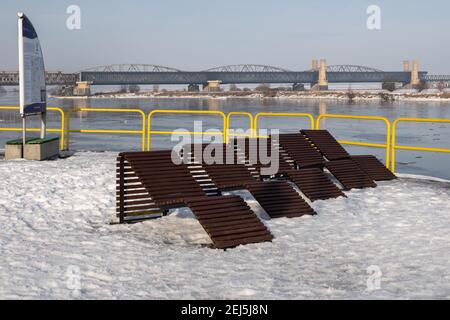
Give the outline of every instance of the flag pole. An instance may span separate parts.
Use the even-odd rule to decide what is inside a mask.
[[[46,135],[46,112],[42,112],[44,113],[41,113],[41,128],[40,137],[41,139],[45,139]]]
[[[18,20],[18,38],[19,60],[19,91],[20,105],[20,109],[22,120],[22,159],[24,156],[24,150],[26,142],[26,116],[24,111],[25,99],[25,91],[24,84],[25,86],[24,71],[24,59],[23,34],[23,19],[24,15],[21,11],[18,14],[19,19]]]

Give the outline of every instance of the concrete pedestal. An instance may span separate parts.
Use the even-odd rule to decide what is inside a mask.
[[[28,160],[37,160],[39,161],[51,158],[59,154],[59,138],[52,138],[48,139],[37,139],[30,142],[25,145],[24,150],[24,158]]]
[[[22,144],[18,145],[10,145],[6,144],[5,149],[5,160],[9,160],[18,159],[22,157]]]
[[[21,159],[22,157],[22,147],[23,143],[22,139],[14,139],[16,140],[7,141],[5,147],[5,160]],[[27,143],[37,139],[35,138],[26,138],[26,143]]]

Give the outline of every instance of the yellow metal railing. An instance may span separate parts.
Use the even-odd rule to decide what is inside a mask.
[[[418,118],[399,118],[394,121],[392,131],[392,146],[391,169],[394,173],[396,164],[395,161],[396,160],[395,155],[396,157],[395,151],[398,150],[423,151],[428,152],[450,153],[450,149],[442,148],[419,147],[417,146],[401,146],[396,144],[397,127],[400,122],[413,122],[436,123],[450,123],[450,119]]]
[[[80,108],[73,110],[69,110],[67,115],[66,138],[66,143],[65,147],[68,149],[70,142],[70,133],[101,133],[124,134],[137,134],[141,135],[141,147],[142,151],[145,151],[145,135],[146,131],[145,118],[145,114],[142,110],[138,109],[126,109],[104,108]],[[101,129],[71,129],[71,116],[73,112],[94,112],[117,113],[136,113],[141,115],[142,130],[123,130]]]
[[[60,149],[62,150],[64,147],[65,143],[64,139],[65,125],[65,115],[63,110],[59,108],[55,107],[47,107],[47,111],[55,111],[60,113],[61,117],[61,125],[59,129],[57,128],[47,128],[46,131],[49,132],[56,132],[60,133]],[[17,106],[0,106],[0,110],[13,110],[18,111],[20,108]],[[6,128],[0,128],[0,131],[22,131],[22,128],[8,127]],[[26,128],[27,133],[28,132],[39,132],[41,128]]]
[[[254,137],[264,137],[259,135],[258,128],[258,122],[261,117],[294,117],[305,118],[309,119],[310,123],[310,128],[313,129],[315,128],[315,124],[313,116],[311,114],[303,113],[285,113],[287,112],[278,113],[264,112],[260,112],[262,113],[257,113],[254,119],[253,132],[254,130]]]
[[[247,112],[229,112],[227,115],[227,140],[225,141],[228,141],[230,136],[237,137],[252,137],[254,133],[253,122],[253,116],[251,113]],[[243,116],[248,117],[249,121],[249,129],[250,133],[248,134],[230,133],[230,125],[231,117],[233,116]]]
[[[329,114],[322,114],[317,118],[316,123],[316,129],[320,129],[320,121],[325,118],[348,119],[366,120],[373,121],[381,121],[385,123],[386,127],[386,144],[371,143],[367,142],[362,142],[343,140],[339,140],[340,144],[369,147],[381,148],[385,149],[386,155],[386,167],[389,168],[390,160],[390,152],[391,130],[391,125],[388,119],[383,117],[373,116],[363,116],[351,115]]]
[[[227,117],[223,112],[219,111],[213,111],[191,110],[154,110],[149,113],[148,117],[147,132],[147,150],[150,151],[151,145],[151,134],[164,135],[171,135],[174,131],[151,131],[151,123],[152,117],[156,114],[181,114],[210,115],[214,115],[222,117],[223,121],[223,131],[216,133],[223,136],[223,140],[226,141],[227,123]],[[209,132],[198,132],[186,131],[182,132],[180,131],[176,131],[179,134],[203,135]]]
[[[58,132],[60,135],[60,149],[68,148],[70,143],[70,133],[99,133],[122,134],[137,134],[141,135],[141,149],[146,150],[145,141],[147,138],[147,150],[151,150],[151,134],[162,135],[170,135],[174,131],[157,131],[151,129],[152,121],[152,117],[156,114],[173,114],[210,115],[221,116],[223,123],[223,130],[215,133],[222,135],[226,142],[230,136],[235,136],[258,137],[258,123],[261,117],[294,117],[305,118],[309,120],[311,129],[320,129],[321,120],[325,118],[366,120],[373,121],[381,121],[385,123],[386,127],[386,143],[383,144],[366,142],[339,140],[340,144],[368,147],[382,148],[386,150],[386,166],[395,172],[395,162],[396,150],[403,150],[433,152],[450,153],[450,149],[413,146],[409,146],[397,145],[397,127],[400,122],[446,123],[450,123],[450,119],[416,118],[400,118],[395,120],[391,128],[391,123],[385,117],[330,114],[322,114],[314,122],[314,118],[311,114],[303,113],[278,113],[264,112],[258,113],[253,117],[251,113],[247,112],[230,112],[226,115],[222,111],[182,110],[154,110],[149,113],[147,119],[147,129],[146,126],[146,115],[141,109],[134,109],[96,108],[81,108],[74,110],[68,110],[67,117],[62,109],[55,107],[48,107],[47,110],[59,112],[61,116],[61,124],[60,128],[47,128],[47,132]],[[78,111],[85,112],[129,113],[138,113],[141,117],[141,130],[86,129],[71,129],[71,114]],[[249,124],[250,134],[229,133],[231,118],[234,116],[246,116],[249,120]],[[204,135],[212,132],[197,132],[187,131],[183,132],[175,131],[181,134]],[[0,106],[0,110],[19,110],[18,106]],[[10,127],[12,128],[0,128],[0,131],[21,131],[22,128]],[[32,131],[36,132],[40,130],[39,128],[27,128],[27,131]]]

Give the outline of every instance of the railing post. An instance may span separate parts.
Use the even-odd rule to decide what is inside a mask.
[[[70,130],[71,118],[72,110],[69,109],[67,113],[66,120],[67,121],[66,126],[66,133],[65,146],[65,150],[69,150],[70,140]]]

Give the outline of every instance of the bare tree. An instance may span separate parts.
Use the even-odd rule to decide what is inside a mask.
[[[153,84],[153,92],[159,92],[159,85],[155,84],[154,86]]]

